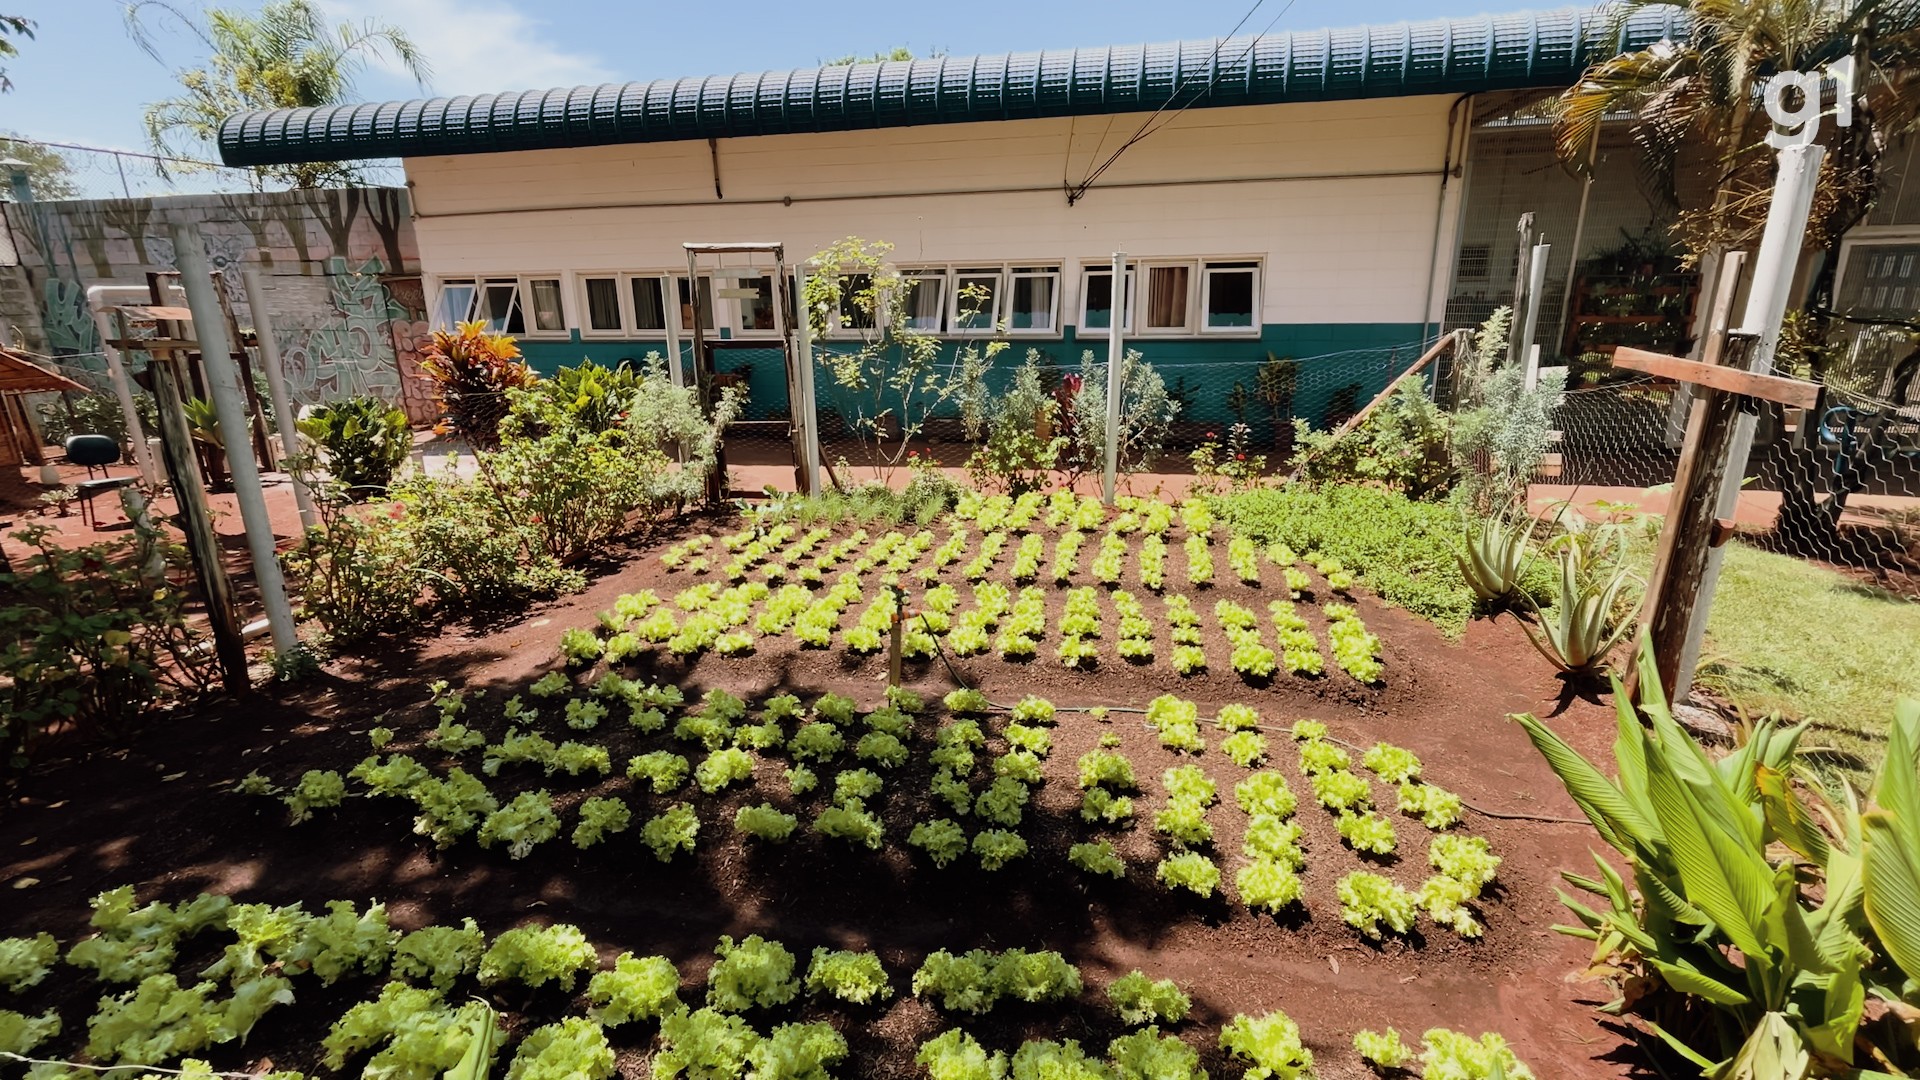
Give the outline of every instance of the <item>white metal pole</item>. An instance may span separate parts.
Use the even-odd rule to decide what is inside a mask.
[[[1102,499],[1108,505],[1113,505],[1117,492],[1117,479],[1124,359],[1124,326],[1128,309],[1125,275],[1127,257],[1125,252],[1115,252],[1112,258],[1109,327]]]
[[[800,395],[800,413],[804,427],[802,471],[808,493],[817,495],[821,490],[820,463],[821,450],[813,373],[814,364],[810,317],[811,313],[806,304],[807,267],[804,263],[796,267],[794,275],[796,293],[795,334],[794,341],[797,383],[792,392]]]
[[[114,334],[112,320],[104,309],[95,306],[92,315],[107,368],[109,380],[127,426],[129,443],[137,467],[145,484],[154,486],[161,481],[148,446],[131,388],[129,377],[120,351],[107,342]]]
[[[1755,335],[1759,339],[1751,354],[1750,370],[1762,373],[1771,371],[1802,248],[1825,148],[1816,143],[1779,149],[1776,180],[1758,251],[1739,333]],[[1711,547],[1679,663],[1676,686],[1668,689],[1673,701],[1685,701],[1689,693],[1692,674],[1698,661],[1724,555],[1724,547]],[[1736,421],[1716,513],[1719,518],[1737,521],[1738,498],[1744,482],[1757,417],[1743,414]]]
[[[228,466],[243,523],[258,586],[268,618],[276,653],[283,658],[293,656],[301,648],[285,589],[259,472],[246,436],[251,429],[246,399],[227,336],[226,316],[216,296],[202,238],[197,227],[182,223],[172,227],[176,264],[187,299],[209,389],[224,438]]]
[[[287,385],[262,279],[257,266],[244,266],[242,276],[259,345],[259,357],[265,372],[280,438],[283,460],[295,458],[301,453],[297,422]],[[311,529],[318,524],[318,516],[310,493],[299,477],[288,470],[303,528]]]
[[[1536,380],[1537,360],[1530,358],[1530,349],[1534,345],[1551,248],[1549,244],[1541,243],[1532,247],[1528,267],[1528,284],[1526,306],[1517,344],[1519,357],[1527,366],[1527,385],[1530,390]]]
[[[661,278],[661,297],[664,314],[668,374],[675,387],[684,388],[687,384],[684,370],[682,366],[679,332],[680,309],[673,275],[666,275]],[[695,299],[695,310],[697,319],[697,289]]]

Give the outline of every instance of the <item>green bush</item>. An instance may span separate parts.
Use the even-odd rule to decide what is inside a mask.
[[[311,407],[305,410],[298,422],[300,433],[320,447],[322,459],[333,479],[358,496],[364,497],[384,490],[413,447],[405,413],[386,402],[368,395]]]
[[[71,549],[49,543],[47,529],[31,526],[13,535],[34,551],[0,576],[0,771],[26,766],[34,743],[52,726],[69,724],[117,736],[168,696],[191,696],[203,690],[211,676],[211,658],[197,650],[202,637],[185,619],[185,593],[168,582],[167,570],[182,568],[183,553],[155,532],[139,529],[122,539]]]
[[[1214,498],[1215,511],[1235,533],[1263,544],[1283,544],[1299,552],[1315,551],[1357,573],[1380,598],[1430,620],[1452,637],[1461,633],[1474,611],[1475,599],[1461,573],[1456,558],[1461,536],[1461,513],[1448,505],[1418,502],[1396,492],[1348,483],[1252,490]],[[1542,592],[1537,598],[1545,604],[1551,598]]]

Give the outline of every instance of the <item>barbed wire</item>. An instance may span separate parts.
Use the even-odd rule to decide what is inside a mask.
[[[199,194],[236,194],[269,190],[281,187],[255,170],[192,157],[151,153],[70,142],[0,135],[0,156],[21,158],[26,161],[30,190],[35,200],[41,202]],[[364,180],[370,184],[399,183],[398,163],[370,162]],[[8,196],[0,185],[0,197]]]

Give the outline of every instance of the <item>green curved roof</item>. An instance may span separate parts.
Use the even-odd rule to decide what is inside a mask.
[[[249,112],[226,119],[218,136],[222,161],[239,166],[382,157],[462,154],[1143,111],[1420,95],[1570,85],[1593,60],[1685,33],[1685,18],[1672,8],[1643,10],[1617,28],[1600,11],[1566,10],[1147,45],[939,58],[475,96]]]

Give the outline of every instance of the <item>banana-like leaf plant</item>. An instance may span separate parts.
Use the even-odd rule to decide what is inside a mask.
[[[1516,515],[1516,519],[1510,522],[1496,516],[1484,518],[1477,531],[1468,532],[1457,558],[1462,575],[1481,605],[1494,606],[1509,602],[1519,595],[1521,582],[1530,552],[1528,542],[1533,522],[1523,515]]]
[[[1909,976],[1920,962],[1920,703],[1901,705],[1873,808],[1863,814],[1850,796],[1841,806],[1796,782],[1796,753],[1803,728],[1763,720],[1735,752],[1714,760],[1675,721],[1664,702],[1651,650],[1643,645],[1639,658],[1645,725],[1616,677],[1615,780],[1531,715],[1514,717],[1606,842],[1625,860],[1626,875],[1597,854],[1598,876],[1564,875],[1571,884],[1603,901],[1594,906],[1561,892],[1579,924],[1556,929],[1595,943],[1589,974],[1615,979],[1622,993],[1602,1011],[1633,1015],[1710,1080],[1801,1080],[1808,1077],[1888,1075],[1853,1068],[1862,1045],[1882,1069],[1919,1056],[1910,1033],[1876,1042],[1861,1027],[1868,989],[1900,1009],[1917,1000]]]

